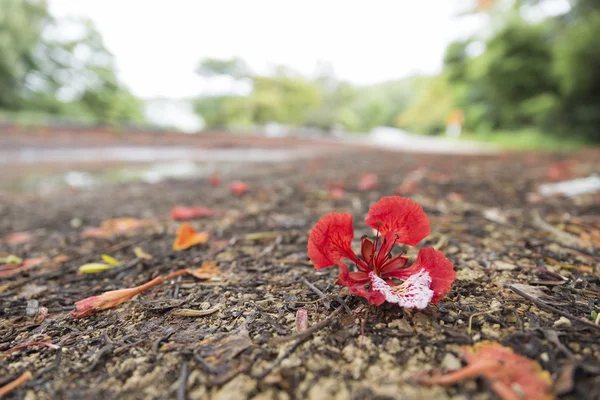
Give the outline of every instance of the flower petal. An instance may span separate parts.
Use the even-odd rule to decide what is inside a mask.
[[[219,213],[219,210],[212,209],[204,207],[196,207],[176,206],[171,210],[170,217],[175,220],[184,221],[203,217],[212,216]]]
[[[339,265],[343,257],[356,262],[359,261],[351,248],[351,244],[354,234],[352,223],[352,216],[347,213],[331,213],[322,217],[313,228],[308,239],[308,255],[317,270],[337,264]]]
[[[369,276],[367,273],[359,272],[355,272],[349,273],[346,265],[341,262],[340,269],[340,274],[336,283],[348,287],[352,293],[367,299],[368,303],[379,306],[385,302],[385,298],[383,294],[377,291],[365,289],[365,285],[369,280]],[[368,279],[360,278],[355,280],[353,277],[361,276],[357,274],[363,274]]]
[[[552,380],[550,374],[542,368],[538,362],[521,355],[515,353],[511,348],[505,347],[495,342],[483,341],[472,346],[463,348],[462,353],[468,364],[466,367],[451,372],[445,375],[429,377],[422,376],[418,378],[419,382],[425,384],[452,384],[474,376],[484,376],[492,388],[501,399],[516,399],[549,400],[553,398],[552,389]]]
[[[456,278],[456,274],[453,268],[453,263],[445,257],[441,251],[437,251],[432,247],[428,247],[420,250],[414,263],[408,268],[394,272],[388,275],[402,279],[406,279],[419,271],[424,270],[428,273],[431,278],[431,284],[430,288],[433,290],[434,294],[431,302],[435,304],[443,297],[445,293],[449,292],[452,285]]]
[[[198,244],[203,244],[207,242],[209,237],[209,234],[205,232],[197,232],[191,225],[187,223],[183,223],[178,229],[176,238],[173,244],[172,248],[177,251],[186,249]]]
[[[434,294],[433,290],[430,290],[431,278],[425,270],[421,270],[411,276],[400,285],[393,287],[389,285],[381,278],[372,272],[369,274],[372,284],[372,290],[378,291],[384,295],[386,302],[395,303],[404,308],[412,309],[413,308],[424,309],[430,302]]]
[[[420,205],[409,199],[397,196],[390,196],[384,197],[372,205],[365,220],[367,224],[381,233],[382,237],[388,240],[385,246],[390,246],[394,243],[389,243],[390,237],[398,236],[395,240],[396,243],[402,243],[414,246],[431,233],[428,218]]]

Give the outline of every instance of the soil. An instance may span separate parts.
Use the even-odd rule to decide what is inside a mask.
[[[495,396],[485,381],[473,378],[451,386],[421,386],[413,378],[429,371],[445,371],[461,367],[460,348],[484,340],[497,341],[534,360],[551,374],[560,399],[600,399],[600,325],[594,324],[594,312],[599,312],[600,276],[600,197],[592,194],[571,198],[538,196],[537,188],[558,160],[571,159],[563,179],[600,173],[599,151],[565,155],[505,154],[494,156],[453,156],[409,154],[347,149],[316,159],[269,165],[248,164],[223,176],[222,186],[212,188],[206,179],[108,186],[86,191],[66,191],[45,197],[0,195],[0,238],[15,232],[28,232],[32,238],[25,244],[0,244],[0,252],[25,258],[44,257],[53,260],[0,281],[0,387],[29,370],[34,376],[6,397],[12,399],[90,399],[113,398],[146,399],[489,399]],[[421,311],[403,310],[390,303],[376,308],[336,284],[337,266],[316,272],[306,254],[308,231],[327,212],[350,212],[354,215],[356,249],[362,235],[374,234],[363,222],[370,205],[383,196],[394,195],[397,186],[419,167],[423,173],[405,194],[422,205],[430,219],[432,234],[418,246],[436,246],[454,263],[458,277],[450,293],[440,302]],[[68,316],[76,301],[105,291],[136,286],[182,268],[194,268],[213,260],[222,273],[209,281],[183,276],[149,290],[121,305],[77,320]],[[171,250],[178,223],[169,219],[169,210],[176,205],[194,205],[222,209],[224,213],[190,222],[196,229],[212,233],[208,242],[185,251]],[[116,217],[157,218],[158,225],[109,239],[85,238],[81,232]],[[99,261],[103,253],[124,262],[124,266],[93,274],[78,274],[80,265]],[[366,192],[355,189],[361,173],[376,173],[380,187]],[[342,199],[328,199],[327,182],[345,182],[348,187]],[[230,194],[226,184],[235,179],[250,183],[250,191],[240,197]],[[298,333],[296,315],[299,309],[307,310],[309,330]],[[180,309],[208,310],[217,307],[218,311],[200,317],[181,316]],[[27,342],[51,342],[61,349],[33,346],[6,352]],[[152,259],[137,259],[132,250],[140,246]],[[511,284],[526,285],[525,297],[510,289]],[[38,307],[47,307],[48,315],[41,319]],[[406,248],[412,258],[418,249]]]

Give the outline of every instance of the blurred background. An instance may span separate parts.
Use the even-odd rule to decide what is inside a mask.
[[[0,190],[14,190],[59,182],[76,187],[97,184],[99,169],[105,179],[159,180],[163,177],[212,172],[194,162],[200,159],[226,162],[302,158],[302,144],[314,139],[318,143],[380,146],[399,150],[480,153],[509,149],[542,150],[570,150],[600,143],[600,0],[451,0],[328,2],[235,1],[0,0],[0,168],[4,169]],[[235,148],[254,148],[254,152],[234,152]],[[129,166],[134,163],[145,167],[133,171]]]

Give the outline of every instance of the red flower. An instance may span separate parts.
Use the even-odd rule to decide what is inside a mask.
[[[350,246],[354,235],[351,215],[346,213],[331,213],[324,216],[319,220],[311,232],[308,243],[308,255],[317,270],[337,264],[340,268],[340,274],[336,283],[346,286],[354,293],[365,298],[372,304],[380,305],[385,301],[396,303],[405,308],[424,308],[429,302],[437,303],[450,288],[455,279],[453,264],[440,252],[431,247],[420,250],[416,260],[410,267],[405,268],[408,259],[401,254],[395,257],[390,253],[396,243],[405,244],[414,246],[430,233],[429,221],[421,206],[411,200],[397,196],[383,197],[371,207],[365,221],[370,226],[379,232],[373,241],[366,236],[362,238],[360,257],[356,255]],[[357,270],[351,272],[342,259],[351,260],[355,265]]]

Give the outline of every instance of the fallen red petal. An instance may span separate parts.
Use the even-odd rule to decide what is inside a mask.
[[[30,234],[26,232],[14,232],[16,233],[9,234],[3,237],[0,241],[10,245],[16,245],[25,243],[29,242],[32,238],[31,234]]]
[[[553,398],[551,386],[552,381],[549,373],[541,368],[538,362],[515,353],[512,349],[491,341],[485,341],[470,347],[463,348],[463,356],[468,364],[465,368],[460,369],[443,376],[425,377],[419,377],[418,382],[425,384],[452,384],[476,376],[483,376],[487,380],[491,387],[501,399],[506,400],[520,399],[543,400],[549,400]]]
[[[47,261],[46,257],[40,257],[34,258],[24,260],[21,264],[6,264],[0,265],[0,278],[10,277],[19,273],[30,269]]]
[[[101,295],[88,297],[88,298],[75,302],[75,309],[69,314],[74,318],[83,318],[99,311],[109,309],[121,304],[129,300],[138,294],[152,287],[164,282],[163,277],[158,277],[138,287],[115,290],[102,293]]]
[[[249,190],[249,186],[247,183],[240,181],[232,181],[229,186],[232,193],[238,196],[239,196],[245,193]]]
[[[336,200],[344,198],[345,194],[345,193],[344,189],[338,188],[333,188],[329,191],[328,198],[332,200]]]
[[[193,207],[177,206],[172,209],[170,213],[170,217],[175,220],[189,220],[203,217],[212,216],[221,212],[217,210],[204,207]]]
[[[361,177],[358,184],[358,188],[360,191],[364,191],[376,189],[378,186],[378,180],[377,176],[373,173],[366,173],[361,176]]]
[[[214,174],[210,176],[209,181],[209,182],[212,187],[216,187],[220,185],[221,181],[221,179],[219,175],[218,174]]]

